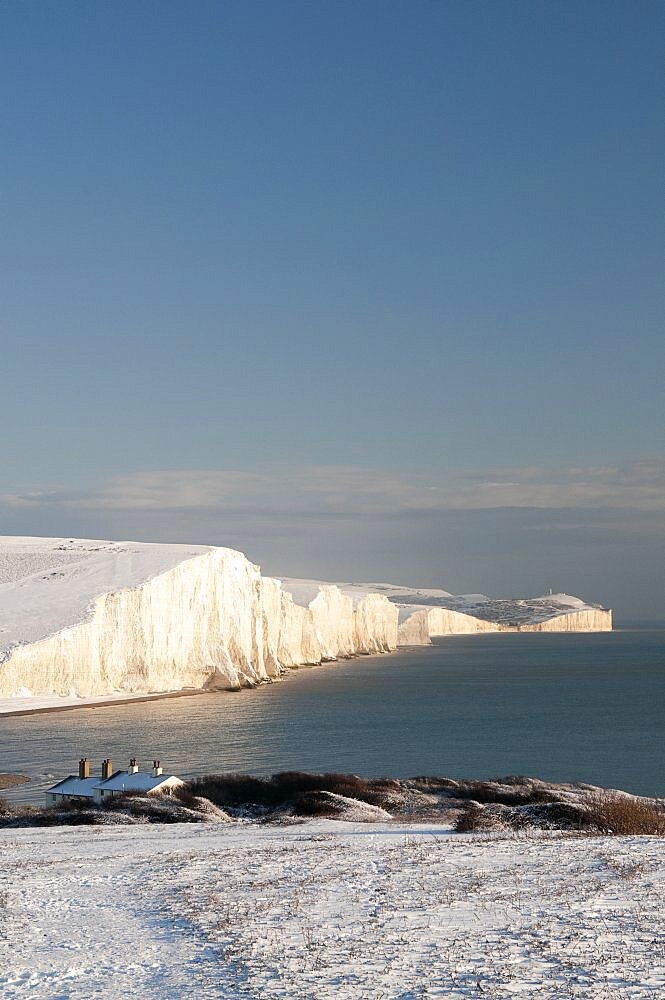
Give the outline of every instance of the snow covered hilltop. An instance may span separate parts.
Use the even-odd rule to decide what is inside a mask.
[[[561,594],[527,601],[493,602],[481,595],[456,597],[444,591],[404,588],[387,585],[324,584],[318,581],[277,580],[266,576],[240,552],[221,547],[0,536],[0,696],[21,700],[37,696],[96,696],[251,686],[278,676],[285,668],[392,650],[399,644],[428,642],[432,635],[493,631],[586,631],[611,629],[611,612]]]

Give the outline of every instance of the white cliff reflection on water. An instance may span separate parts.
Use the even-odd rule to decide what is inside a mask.
[[[665,752],[662,739],[665,708],[665,630],[653,627],[596,634],[493,634],[444,638],[431,647],[410,649],[382,657],[366,657],[290,672],[283,681],[257,689],[0,719],[0,771],[29,774],[31,783],[8,794],[24,801],[41,801],[44,787],[73,770],[82,754],[91,757],[95,770],[108,755],[120,766],[133,754],[149,764],[157,756],[168,769],[184,776],[229,770],[266,774],[285,769],[352,771],[360,774],[405,776],[423,774],[484,777],[523,773],[553,780],[580,780],[646,794],[665,795]]]

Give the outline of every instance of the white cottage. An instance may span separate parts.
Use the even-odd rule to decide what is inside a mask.
[[[90,763],[87,757],[79,761],[78,775],[70,775],[46,791],[46,806],[57,806],[69,801],[87,802],[99,804],[113,796],[132,792],[146,794],[164,794],[171,795],[175,788],[185,783],[177,776],[164,774],[159,760],[154,760],[151,771],[141,771],[136,758],[131,758],[128,770],[120,770],[113,772],[111,758],[105,759],[102,764],[101,778],[90,777]]]

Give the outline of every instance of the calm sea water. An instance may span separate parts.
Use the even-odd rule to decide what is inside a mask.
[[[230,770],[264,774],[286,769],[354,771],[363,775],[481,777],[527,774],[555,780],[586,781],[645,794],[665,795],[665,627],[630,627],[602,634],[508,634],[446,638],[429,647],[294,671],[278,683],[251,690],[3,719],[0,715],[0,770],[28,774],[33,781],[11,797],[37,801],[51,781],[75,770],[79,756],[88,755],[96,767],[109,755],[119,767],[132,755],[149,764],[157,756],[165,767],[181,775]]]

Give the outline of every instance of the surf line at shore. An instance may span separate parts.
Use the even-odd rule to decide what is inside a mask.
[[[58,704],[51,701],[31,707],[22,707],[18,709],[4,707],[20,699],[0,699],[0,718],[10,718],[40,714],[50,714],[82,709],[95,709],[119,705],[196,696],[214,693],[203,689],[183,689],[175,691],[148,693],[141,695],[120,695],[116,697],[106,696],[102,698],[77,699]],[[47,699],[36,698],[35,701],[47,702]],[[233,692],[237,689],[229,689],[229,693]],[[24,701],[31,700],[26,698],[19,700]]]

